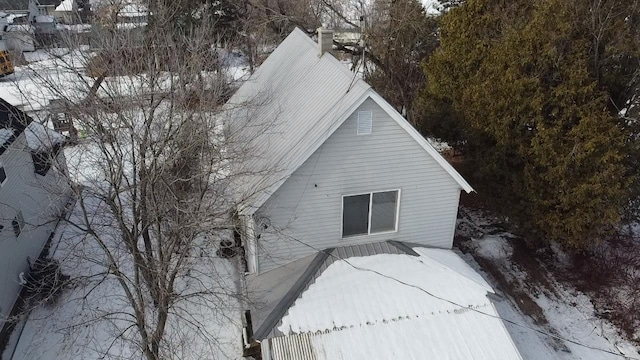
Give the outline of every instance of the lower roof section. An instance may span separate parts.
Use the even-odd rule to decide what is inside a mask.
[[[342,259],[380,254],[400,254],[419,255],[412,250],[411,244],[394,241],[384,241],[375,243],[352,245],[327,249],[266,272],[258,274],[250,274],[246,276],[246,286],[247,296],[250,300],[250,307],[255,339],[261,340],[267,337],[283,335],[277,328],[281,323],[282,318],[295,301],[331,264]]]
[[[500,319],[488,316],[469,310],[462,310],[454,313],[444,313],[431,316],[414,317],[370,325],[360,325],[337,330],[313,333],[305,333],[271,338],[261,342],[263,360],[351,360],[401,359],[406,360],[417,359],[478,360],[519,360],[521,357]],[[491,303],[476,310],[497,316],[497,312]]]
[[[521,358],[491,299],[494,289],[453,250],[427,248],[399,242],[383,242],[362,247],[354,246],[329,249],[315,256],[290,289],[272,310],[255,334],[255,339],[260,341],[263,358],[275,360],[314,359],[437,359],[460,360],[517,360]]]

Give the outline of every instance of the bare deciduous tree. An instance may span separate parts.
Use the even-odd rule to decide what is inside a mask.
[[[351,33],[357,36],[338,36],[334,38],[334,46],[338,52],[352,57],[354,70],[360,71],[368,82],[402,113],[412,121],[413,102],[418,90],[425,84],[425,78],[421,68],[422,61],[429,57],[438,45],[438,17],[428,15],[421,2],[417,0],[353,0],[347,1],[325,0],[308,0],[306,1],[253,1],[254,15],[246,20],[248,24],[270,24],[266,28],[272,31],[274,38],[282,39],[295,25],[314,37],[317,27],[324,26],[334,29],[342,35]]]
[[[103,3],[103,9],[95,9],[96,18],[90,48],[79,45],[78,39],[71,36],[65,39],[66,51],[51,51],[47,60],[24,67],[16,85],[26,93],[37,90],[40,97],[55,98],[58,105],[57,116],[73,120],[70,135],[77,144],[67,149],[69,170],[67,179],[77,198],[76,212],[67,220],[68,233],[59,245],[67,258],[63,266],[68,271],[74,267],[83,273],[71,273],[77,286],[71,299],[79,315],[59,327],[67,341],[82,342],[103,357],[143,357],[150,360],[177,358],[216,358],[220,339],[209,323],[212,316],[226,318],[231,322],[240,322],[239,309],[231,305],[238,292],[226,271],[216,253],[220,240],[233,239],[234,213],[238,199],[230,184],[239,175],[231,164],[250,155],[244,147],[230,146],[220,119],[233,85],[225,69],[227,50],[220,47],[219,14],[205,5],[196,12],[198,21],[186,25],[178,23],[177,2],[160,0],[148,2],[148,20],[136,23],[123,23],[118,20],[121,3]],[[89,341],[92,333],[101,333],[100,338]],[[29,78],[30,89],[25,89],[25,78]]]

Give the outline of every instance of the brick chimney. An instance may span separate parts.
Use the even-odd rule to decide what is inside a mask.
[[[333,46],[333,40],[334,32],[332,29],[328,29],[323,26],[317,29],[318,35],[318,52],[319,50],[318,56],[322,56],[326,52],[332,52]]]

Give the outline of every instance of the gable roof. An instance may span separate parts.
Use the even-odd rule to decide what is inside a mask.
[[[25,130],[32,122],[32,118],[25,113],[1,98],[0,99],[0,155],[2,155],[6,150]]]
[[[227,132],[231,143],[241,144],[242,152],[253,152],[249,160],[236,162],[239,172],[247,174],[239,181],[239,196],[244,200],[240,210],[244,214],[253,214],[284,182],[298,168],[321,146],[364,101],[370,98],[380,106],[431,155],[456,182],[463,189],[468,192],[474,191],[471,187],[431,145],[391,106],[367,84],[329,53],[318,56],[317,44],[301,30],[296,28],[275,50],[251,77],[238,90],[227,103]]]
[[[432,249],[404,244],[411,252],[383,252],[375,254],[359,254],[352,249],[344,251],[325,266],[320,266],[312,281],[290,306],[276,328],[279,332],[261,340],[264,358],[289,359],[288,354],[309,354],[305,359],[403,358],[492,359],[521,359],[489,296],[493,292],[492,288],[452,250]],[[348,262],[339,260],[348,258]]]

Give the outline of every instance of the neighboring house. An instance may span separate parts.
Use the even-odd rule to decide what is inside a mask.
[[[5,321],[10,314],[21,290],[20,273],[28,273],[32,262],[38,258],[52,232],[63,209],[69,199],[70,192],[66,176],[66,168],[64,156],[61,150],[64,143],[63,136],[34,121],[27,115],[0,98],[0,275],[0,329],[4,329]],[[5,331],[0,331],[0,340],[3,336]]]
[[[124,4],[119,10],[117,14],[118,24],[131,24],[132,26],[139,25],[146,25],[149,19],[149,12],[146,6],[140,3],[131,1]]]
[[[63,0],[55,9],[53,14],[58,21],[64,24],[72,24],[78,22],[79,18],[78,12],[78,8],[77,4],[75,0]]]
[[[56,8],[61,4],[62,0],[33,0],[31,1],[35,1],[38,9],[39,15],[44,16],[54,16]]]
[[[245,317],[245,354],[272,360],[289,359],[521,359],[491,300],[492,288],[452,250],[460,192],[474,190],[404,118],[376,92],[331,55],[333,32],[319,28],[318,45],[302,31],[296,28],[228,101],[227,138],[232,145],[235,170],[241,174],[235,185],[239,202],[238,217],[247,270],[242,283],[249,300]]]
[[[29,14],[29,18],[28,21],[31,22],[35,16],[53,16],[56,8],[60,4],[62,0],[0,0],[0,11],[5,13],[16,14]]]
[[[125,0],[116,2],[100,4],[95,10],[98,19],[99,19],[103,26],[111,26],[116,25],[118,29],[129,29],[143,27],[147,25],[149,19],[150,13],[145,5],[135,0]]]
[[[57,33],[55,19],[54,15],[56,7],[60,5],[61,0],[0,0],[0,12],[9,15],[4,18],[9,22],[0,21],[3,28],[2,36],[7,40],[7,49],[17,51],[33,51],[36,44],[45,45],[49,45],[54,44],[57,40]]]

